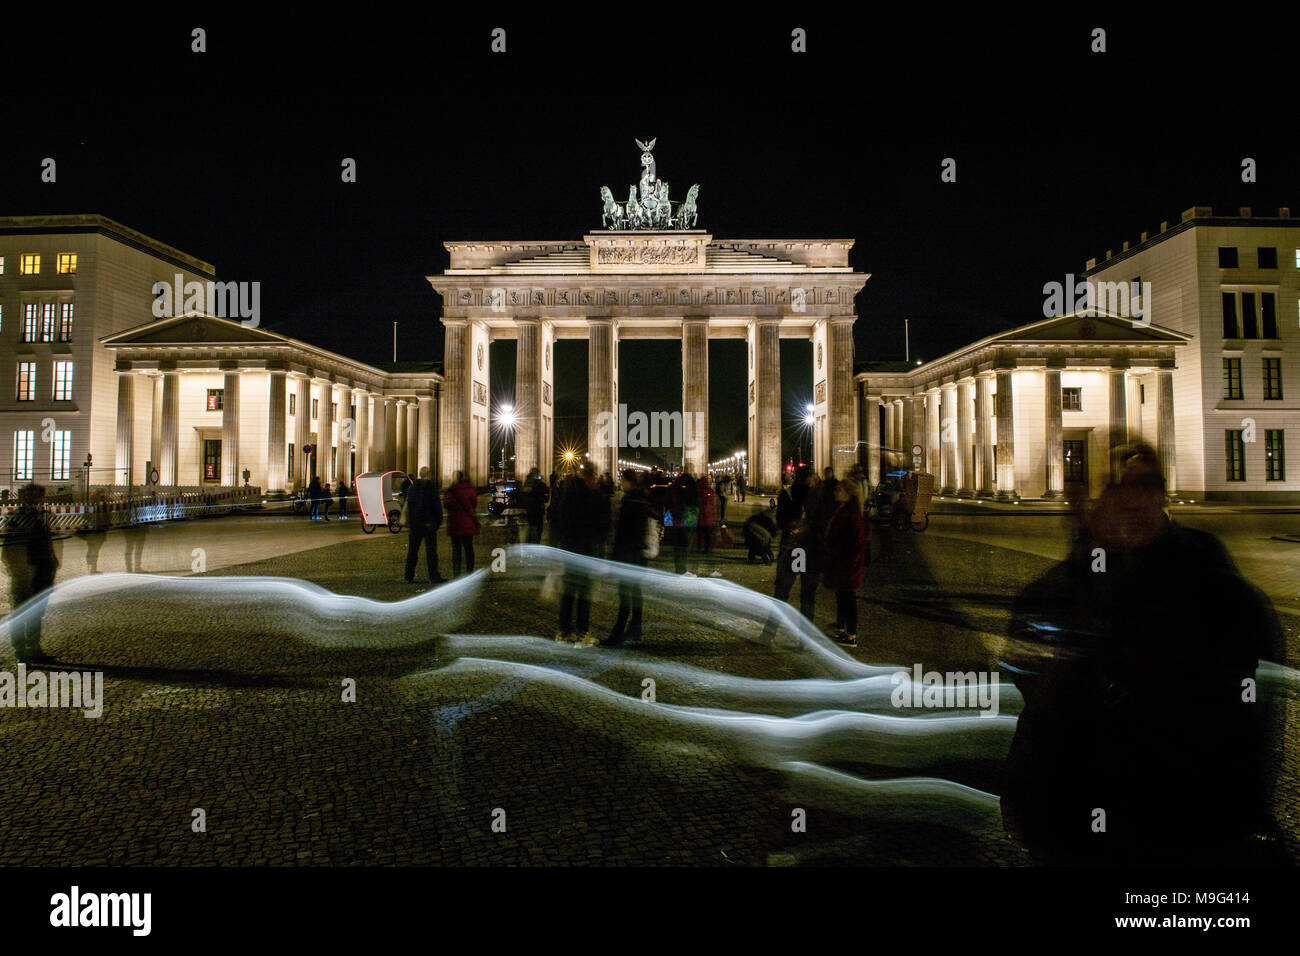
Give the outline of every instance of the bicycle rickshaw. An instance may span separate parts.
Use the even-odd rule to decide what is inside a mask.
[[[397,534],[402,530],[401,513],[403,498],[401,487],[407,476],[404,472],[394,470],[382,473],[366,473],[355,477],[354,486],[362,519],[361,530],[367,534],[373,533],[376,526],[387,525],[390,533]]]

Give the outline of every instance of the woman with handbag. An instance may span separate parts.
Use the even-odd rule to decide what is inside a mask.
[[[481,530],[477,514],[478,496],[477,490],[466,478],[462,471],[456,471],[453,477],[453,483],[444,496],[444,507],[447,517],[448,534],[452,543],[452,567],[453,577],[460,576],[463,556],[466,575],[474,572],[474,557],[473,538]]]

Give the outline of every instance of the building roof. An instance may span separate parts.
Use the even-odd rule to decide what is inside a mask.
[[[1196,206],[1183,211],[1179,223],[1172,225],[1167,221],[1161,223],[1160,231],[1153,235],[1143,232],[1136,243],[1123,242],[1121,250],[1117,255],[1113,250],[1107,250],[1104,259],[1089,259],[1081,276],[1086,277],[1111,267],[1165,240],[1199,226],[1293,228],[1300,227],[1300,219],[1291,219],[1289,207],[1278,207],[1276,216],[1255,216],[1251,207],[1240,207],[1237,216],[1223,215],[1214,215],[1212,207]]]
[[[150,237],[107,217],[96,214],[74,215],[22,216],[0,217],[0,235],[45,235],[97,233],[191,271],[215,278],[215,268],[210,264]]]

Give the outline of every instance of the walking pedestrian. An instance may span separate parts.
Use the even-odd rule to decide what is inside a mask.
[[[596,556],[601,549],[609,528],[609,502],[598,487],[595,467],[589,462],[583,465],[579,473],[565,482],[557,517],[559,541],[561,549],[583,556]],[[576,562],[567,565],[563,578],[563,588],[556,641],[572,640],[581,645],[595,645],[596,639],[589,634],[591,581],[586,569]]]
[[[327,482],[323,485],[320,502],[320,516],[323,521],[329,522],[328,513],[331,507],[332,497],[331,484]]]
[[[696,529],[696,548],[705,554],[711,554],[714,532],[718,522],[717,496],[706,474],[697,481],[698,521]]]
[[[837,483],[834,490],[836,506],[826,523],[823,581],[827,587],[835,591],[837,611],[835,641],[847,646],[857,646],[857,590],[861,587],[865,577],[869,532],[863,519],[857,483],[845,480]]]
[[[532,469],[526,481],[524,491],[524,507],[528,525],[527,544],[540,544],[542,539],[543,522],[551,492],[538,469]]]
[[[746,500],[747,484],[745,477],[743,473],[737,476],[735,484],[738,502],[742,503]]]
[[[314,475],[312,478],[307,491],[308,496],[311,502],[310,511],[310,520],[318,520],[320,516],[320,503],[323,493],[323,489],[320,482],[319,477]]]
[[[2,551],[4,563],[10,579],[11,601],[14,611],[35,598],[34,605],[10,623],[12,643],[18,662],[38,665],[53,663],[54,659],[41,651],[41,621],[59,563],[53,549],[53,535],[43,508],[46,490],[40,485],[28,484],[19,491],[19,506],[7,519]]]
[[[792,485],[782,491],[778,499],[777,522],[782,534],[778,555],[773,595],[782,602],[788,599],[796,577],[800,577],[800,610],[810,622],[814,618],[819,572],[818,561],[822,546],[821,537],[817,525],[817,491],[809,467],[801,464],[796,472]]]
[[[675,571],[679,574],[686,574],[688,565],[687,561],[691,539],[698,521],[697,487],[688,473],[681,473],[673,482],[668,493],[668,512],[671,522]]]
[[[408,490],[408,548],[405,569],[405,581],[412,584],[421,544],[425,546],[427,568],[430,584],[444,583],[438,569],[437,532],[442,523],[443,513],[438,491],[432,480],[430,467],[426,466],[420,469],[419,478]]]
[[[717,509],[717,523],[720,525],[725,524],[725,516],[727,501],[726,489],[727,490],[728,477],[720,474],[714,486],[715,498]]]
[[[347,511],[347,500],[350,493],[349,487],[344,479],[340,479],[336,492],[337,496],[339,512],[339,520],[347,520],[348,516]]]
[[[646,490],[640,486],[636,472],[630,469],[623,471],[621,483],[623,494],[611,554],[613,560],[644,568],[648,564],[647,545],[649,535],[658,533],[657,522]],[[605,646],[617,646],[642,636],[642,616],[643,606],[641,584],[638,576],[631,576],[619,583],[619,609],[615,624],[609,636],[601,643]]]
[[[453,476],[453,483],[444,496],[443,503],[447,518],[448,533],[452,543],[452,567],[453,577],[460,576],[462,565],[467,575],[474,572],[474,538],[480,530],[480,523],[477,515],[478,495],[476,488],[468,481],[463,471],[456,471]]]

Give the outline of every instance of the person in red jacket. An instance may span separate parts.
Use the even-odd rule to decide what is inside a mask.
[[[696,533],[697,549],[707,554],[711,553],[714,532],[717,524],[717,496],[706,473],[697,480],[698,520]]]
[[[857,614],[856,592],[864,583],[869,539],[869,531],[864,521],[855,482],[841,481],[836,484],[834,492],[835,506],[826,526],[823,571],[823,583],[836,593],[838,626],[835,641],[848,646],[856,646]]]
[[[478,495],[476,488],[468,481],[461,470],[454,473],[452,486],[445,493],[443,502],[447,520],[448,534],[452,543],[452,567],[453,577],[460,576],[463,556],[466,574],[474,572],[474,557],[473,540],[480,527],[477,515]]]

